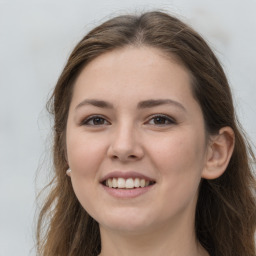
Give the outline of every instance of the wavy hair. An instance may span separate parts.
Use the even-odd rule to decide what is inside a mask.
[[[65,134],[69,108],[74,82],[85,65],[102,54],[117,49],[131,45],[136,47],[147,46],[154,47],[177,59],[189,70],[193,78],[191,84],[194,96],[200,105],[203,113],[207,134],[216,134],[223,126],[228,126],[233,129],[235,136],[235,148],[227,169],[221,177],[213,180],[202,179],[199,191],[198,201],[196,209],[195,229],[198,240],[211,256],[256,256],[254,236],[256,225],[255,184],[252,162],[255,162],[255,157],[235,114],[230,88],[224,72],[217,58],[202,37],[190,27],[178,19],[163,12],[154,12],[147,12],[140,15],[125,15],[112,18],[91,31],[80,41],[71,54],[48,103],[48,109],[54,117],[54,142],[53,146],[54,176],[49,186],[50,192],[40,212],[37,228],[37,251],[39,256],[94,256],[99,254],[101,249],[100,233],[98,223],[82,208],[73,191],[70,179],[66,175],[67,166],[66,157]]]

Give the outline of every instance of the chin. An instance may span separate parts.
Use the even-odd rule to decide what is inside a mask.
[[[110,215],[105,215],[102,219],[98,221],[100,227],[106,228],[106,229],[115,231],[119,232],[132,233],[139,233],[144,231],[150,228],[153,224],[152,218],[151,220],[146,216],[142,214],[134,216],[134,214],[127,214],[127,211],[126,214],[113,215],[109,216]]]
[[[100,223],[100,228],[102,227],[112,231],[115,232],[126,234],[138,234],[143,233],[147,231],[147,227],[144,225],[136,223],[131,223],[133,224],[127,223],[109,223],[106,225],[101,225]]]

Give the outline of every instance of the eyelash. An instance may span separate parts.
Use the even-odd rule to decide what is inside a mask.
[[[148,122],[155,119],[156,121],[157,117],[159,120],[159,117],[162,121],[166,121],[165,122],[164,124],[160,123],[162,124],[153,124],[151,125],[163,126],[168,125],[172,125],[177,123],[176,120],[175,120],[172,118],[166,115],[161,114],[157,114],[152,116],[151,116]]]
[[[176,124],[177,122],[172,118],[166,115],[161,114],[157,114],[152,116],[144,123],[147,124],[159,126],[163,126]],[[81,125],[90,126],[100,126],[109,125],[110,123],[104,116],[96,115],[94,116],[90,116],[81,122]],[[157,118],[162,121],[164,121],[164,123],[156,124],[157,123],[152,124],[148,123],[152,120],[156,120]],[[91,123],[89,122],[93,122],[97,119],[101,119],[99,120],[104,122],[99,124]],[[106,123],[107,121],[107,125]]]
[[[91,124],[88,122],[95,121],[96,119],[100,119],[104,121],[102,122],[108,122],[106,123],[110,124],[110,122],[106,120],[107,119],[103,116],[97,115],[93,116],[90,116],[81,122],[81,125],[92,126],[101,126],[106,124]]]

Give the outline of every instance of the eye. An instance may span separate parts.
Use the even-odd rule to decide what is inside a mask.
[[[168,116],[164,115],[153,115],[155,116],[151,117],[147,123],[151,125],[156,125],[160,126],[169,125],[176,124],[176,121],[172,118]]]
[[[92,126],[102,126],[111,124],[108,122],[110,121],[107,121],[104,117],[100,116],[91,116],[82,121],[81,125]]]

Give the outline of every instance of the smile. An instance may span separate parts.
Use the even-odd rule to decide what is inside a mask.
[[[103,184],[104,185],[110,188],[123,189],[131,189],[142,188],[147,187],[154,184],[155,183],[154,181],[150,181],[143,178],[128,178],[116,177],[114,178],[109,178],[104,181]]]

